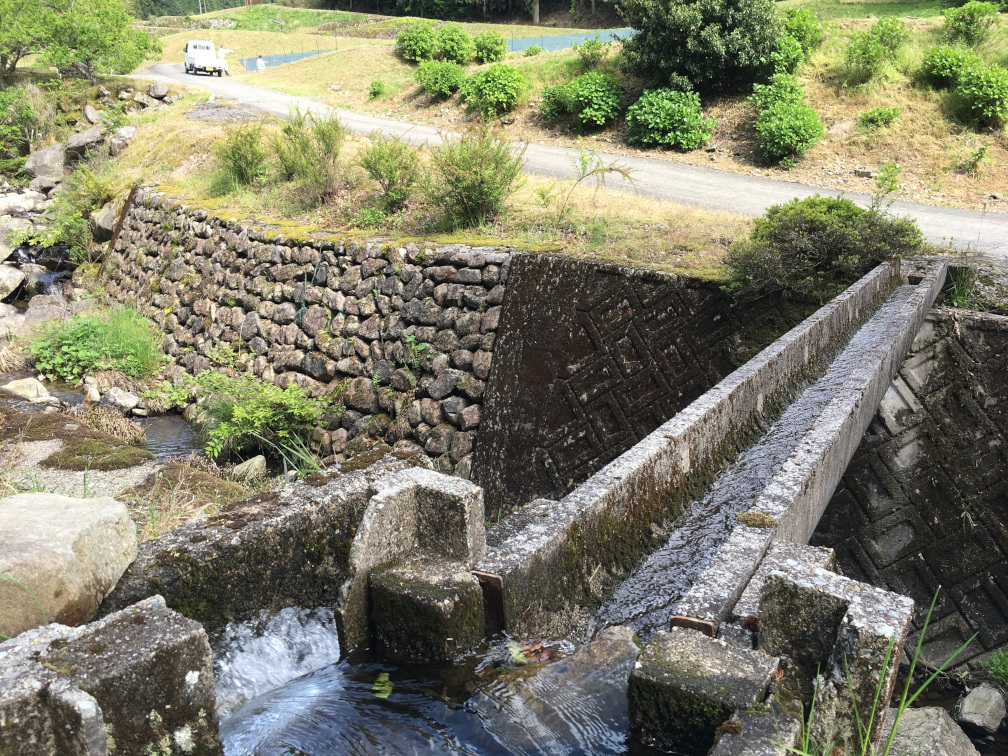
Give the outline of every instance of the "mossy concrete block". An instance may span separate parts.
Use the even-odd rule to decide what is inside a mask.
[[[484,617],[482,592],[478,581],[461,562],[420,558],[399,566],[372,570],[369,577],[370,589],[372,639],[376,653],[385,658],[410,662],[448,662],[479,644],[484,635]]]
[[[773,542],[732,611],[733,617],[743,621],[758,620],[761,594],[767,577],[772,570],[781,570],[787,560],[791,560],[832,571],[835,561],[835,552],[829,548],[802,545],[784,541]]]
[[[159,595],[77,629],[57,624],[27,632],[0,647],[0,755],[59,754],[69,756],[103,756],[108,753],[142,756],[149,753],[209,756],[222,754],[216,713],[212,655],[205,630],[198,624],[168,609]]]
[[[644,648],[628,681],[628,712],[632,734],[643,742],[683,754],[706,755],[714,743],[718,728],[738,709],[747,710],[763,703],[778,666],[777,659],[758,652],[747,650],[682,627],[674,627],[668,632],[660,630]]]
[[[710,756],[788,756],[793,748],[798,747],[802,731],[802,720],[796,716],[766,708],[753,711],[737,712],[719,728],[718,738]]]

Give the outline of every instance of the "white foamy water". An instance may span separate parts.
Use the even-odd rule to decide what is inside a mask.
[[[221,719],[227,718],[235,708],[243,702],[312,672],[337,663],[340,649],[333,611],[325,608],[307,610],[287,607],[271,617],[265,612],[257,619],[242,623],[230,623],[213,643],[216,683],[217,708]]]

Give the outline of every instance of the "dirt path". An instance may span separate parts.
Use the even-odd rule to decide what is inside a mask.
[[[771,205],[817,194],[839,196],[841,191],[758,176],[732,173],[715,168],[663,161],[621,154],[601,154],[605,160],[618,160],[632,170],[633,184],[618,177],[607,182],[611,188],[636,192],[659,199],[752,216],[760,215]],[[311,98],[295,96],[250,84],[212,77],[186,75],[181,64],[153,64],[143,76],[200,88],[249,108],[284,118],[292,107],[323,113],[335,113],[343,123],[355,133],[366,135],[376,132],[399,135],[414,143],[438,144],[446,134],[428,126],[331,108]],[[976,250],[991,258],[1008,260],[1008,214],[951,208],[897,200],[892,206],[893,213],[914,218],[930,242],[951,245],[960,250]],[[566,179],[575,177],[570,159],[576,152],[574,148],[532,143],[527,147],[525,171],[533,174]],[[845,196],[863,205],[870,203],[869,195],[849,192]]]

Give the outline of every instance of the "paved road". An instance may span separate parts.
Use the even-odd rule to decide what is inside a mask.
[[[600,153],[605,160],[617,160],[632,169],[633,185],[619,177],[606,181],[609,188],[622,189],[665,200],[753,216],[759,216],[771,205],[818,194],[837,196],[840,191],[751,175],[739,174],[707,167],[641,157]],[[252,109],[284,117],[293,106],[319,113],[334,113],[354,132],[367,135],[376,132],[399,135],[414,143],[439,144],[445,134],[432,127],[331,108],[311,98],[298,97],[247,83],[207,76],[186,76],[180,64],[155,64],[145,77],[198,87]],[[893,212],[915,218],[928,240],[980,251],[986,257],[1008,260],[1008,214],[957,209],[898,200],[892,206]],[[525,172],[557,178],[571,178],[575,175],[569,159],[575,149],[529,143],[526,153]],[[867,194],[848,192],[844,195],[866,206],[871,199]]]

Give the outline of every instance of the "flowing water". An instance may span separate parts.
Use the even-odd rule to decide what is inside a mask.
[[[167,414],[143,418],[134,418],[144,428],[146,439],[144,447],[153,453],[159,460],[178,455],[186,455],[195,451],[202,451],[203,447],[197,429],[190,423],[177,414]]]
[[[453,666],[393,665],[361,657],[338,662],[338,641],[330,612],[287,609],[271,619],[232,625],[214,641],[219,708],[224,709],[221,734],[227,756],[286,754],[321,756],[325,754],[599,754],[646,753],[628,743],[625,686],[638,651],[628,630],[610,630],[578,650],[570,643],[531,647],[555,660],[512,669],[508,664],[514,655],[503,638]],[[254,696],[231,711],[238,701]]]

